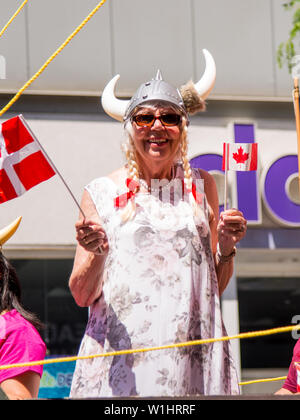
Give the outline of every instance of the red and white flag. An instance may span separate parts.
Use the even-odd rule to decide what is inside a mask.
[[[49,162],[46,155],[38,142],[31,133],[25,121],[22,116],[18,116],[5,121],[0,126],[0,203],[13,199],[21,195],[36,185],[51,178],[56,173],[52,166]]]
[[[225,170],[246,171],[257,170],[257,143],[223,143],[223,156],[222,169]]]

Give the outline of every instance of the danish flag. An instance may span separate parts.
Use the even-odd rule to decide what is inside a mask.
[[[47,180],[56,174],[45,153],[42,149],[39,143],[33,135],[22,115],[4,121],[0,126],[0,203],[8,201],[22,195],[28,190],[40,183]]]
[[[257,143],[223,143],[223,160],[222,169],[225,170],[246,171],[257,170]]]

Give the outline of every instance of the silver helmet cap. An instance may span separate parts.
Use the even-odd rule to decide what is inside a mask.
[[[188,120],[188,117],[182,97],[178,89],[163,80],[160,70],[158,70],[155,78],[141,85],[131,99],[128,105],[124,115],[124,121],[131,117],[132,113],[136,107],[141,105],[147,102],[154,101],[160,101],[164,102],[169,103],[176,106],[184,115]]]

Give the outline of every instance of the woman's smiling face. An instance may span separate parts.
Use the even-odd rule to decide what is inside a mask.
[[[147,166],[153,164],[162,163],[172,165],[178,152],[180,143],[181,133],[181,118],[179,119],[179,123],[174,125],[164,125],[158,117],[167,114],[176,114],[180,116],[180,113],[176,112],[173,107],[167,105],[163,106],[149,106],[151,105],[141,107],[135,112],[132,118],[132,128],[133,140],[137,155]],[[139,115],[150,115],[156,117],[152,125],[148,126],[140,126],[134,121],[134,117]]]

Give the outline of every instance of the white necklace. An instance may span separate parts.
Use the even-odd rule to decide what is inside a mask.
[[[140,178],[139,181],[140,185],[149,192],[154,192],[156,193],[162,191],[162,190],[171,186],[173,182],[173,179],[172,179],[167,183],[163,185],[160,185],[157,187],[156,188],[151,185],[149,186],[145,180]],[[158,180],[160,184],[161,181],[162,180]]]
[[[174,180],[174,175],[175,173],[174,166],[172,166],[171,173],[171,180],[164,184],[165,185],[160,185],[157,187],[152,186],[152,179],[151,181],[151,185],[149,186],[147,182],[143,178],[139,178],[139,182],[141,186],[149,192],[156,193],[160,192],[161,191],[165,188],[167,188],[171,186]],[[159,185],[162,180],[156,180],[154,181],[158,181]],[[167,179],[162,179],[165,180]]]

